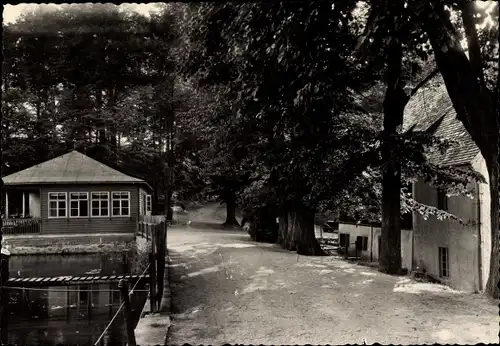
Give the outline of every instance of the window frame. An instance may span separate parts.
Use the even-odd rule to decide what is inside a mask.
[[[111,214],[110,207],[110,192],[108,191],[91,191],[90,194],[90,217],[95,218],[109,218]],[[105,199],[94,199],[91,194],[106,194],[107,198],[106,199],[108,207],[107,206],[108,214],[106,215],[101,215],[101,213],[102,207],[100,202],[104,200]],[[99,215],[93,215],[93,209],[92,203],[95,201],[99,202],[99,206],[98,211],[99,209]]]
[[[347,246],[349,249],[350,245],[350,233],[339,233],[339,247],[343,247]],[[344,240],[344,242],[341,241],[341,237],[343,236]],[[348,244],[343,244],[346,243]]]
[[[48,192],[47,196],[48,204],[48,211],[47,209],[48,215],[48,219],[61,219],[68,218],[68,193],[66,192]],[[63,200],[61,199],[52,200],[52,201],[56,201],[57,205],[56,212],[57,210],[57,216],[51,216],[51,209],[50,204],[51,200],[50,196],[56,194],[54,195],[64,194],[64,200],[65,206],[64,211],[65,209],[65,214],[64,216],[60,216],[58,211],[63,209],[59,207],[59,202]]]
[[[450,277],[449,258],[449,251],[448,247],[438,247],[438,259],[439,273],[439,277],[447,279]]]
[[[362,251],[368,251],[368,237],[366,236],[362,236]]]
[[[89,192],[78,192],[72,191],[74,192],[69,192],[68,204],[69,208],[68,218],[78,219],[79,218],[88,218],[90,217],[90,213],[89,208],[90,207]],[[80,201],[84,201],[86,200],[87,202],[87,215],[85,216],[81,216],[80,213]],[[78,206],[77,210],[79,215],[77,216],[72,216],[71,213],[74,208],[71,207],[71,203],[72,201],[76,201],[78,202]],[[71,198],[71,194],[80,194],[78,195],[84,194],[86,195],[86,199],[82,199],[78,198],[79,199],[73,199]]]
[[[151,213],[152,211],[152,195],[150,194],[146,194],[145,203],[145,212],[147,213]]]
[[[131,195],[130,191],[111,191],[111,217],[130,217],[131,215]],[[115,200],[120,202],[120,208],[119,206],[120,214],[121,215],[114,215],[113,211],[114,207],[114,202]],[[129,201],[128,202],[128,214],[123,216],[122,211],[122,201],[124,201],[125,200]],[[113,197],[113,193],[114,195],[115,193],[122,194],[122,193],[126,193],[128,197],[126,199],[122,198],[121,197],[117,199]]]

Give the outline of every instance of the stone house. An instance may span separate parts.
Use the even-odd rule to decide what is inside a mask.
[[[475,292],[484,290],[489,274],[491,243],[490,208],[490,193],[488,184],[473,182],[467,187],[473,194],[474,198],[463,196],[448,196],[420,179],[413,184],[412,193],[416,201],[449,212],[464,221],[465,225],[451,219],[439,221],[434,215],[425,220],[418,212],[414,212],[413,221],[413,240],[412,269],[422,270],[454,288],[470,292]],[[465,170],[473,170],[483,175],[488,182],[488,176],[485,161],[475,144],[461,122],[456,118],[456,114],[441,77],[439,75],[430,81],[413,96],[405,110],[403,129],[417,131],[431,131],[438,137],[452,141],[451,145],[444,154],[437,151],[426,153],[430,162],[443,167],[453,167]]]

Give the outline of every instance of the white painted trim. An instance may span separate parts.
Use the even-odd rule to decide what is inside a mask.
[[[111,206],[110,217],[115,217],[113,218],[122,217],[130,217],[131,215],[131,198],[130,191],[111,191]],[[113,201],[115,200],[120,201],[120,215],[113,215]],[[121,205],[121,201],[125,201],[123,200],[128,200],[128,214],[126,215],[122,215],[121,212],[122,208]],[[125,193],[129,196],[125,199],[120,197],[119,199],[114,199],[113,197],[113,193]]]
[[[147,194],[146,196],[146,200],[145,202],[146,204],[145,209],[146,213],[147,213],[152,211],[152,196],[151,194]],[[149,207],[148,209],[148,205],[149,203]]]
[[[47,204],[48,210],[47,208],[48,215],[48,219],[63,219],[68,218],[68,193],[66,192],[48,192],[47,195]],[[64,194],[65,196],[64,203],[65,201],[65,216],[50,216],[50,209],[51,211],[50,204],[51,200],[50,198],[51,194]],[[63,200],[56,199],[51,201],[55,201],[58,203]],[[59,214],[60,209],[58,205],[56,209],[57,210],[57,214]]]
[[[90,205],[89,203],[90,212],[89,217],[94,218],[109,218],[111,214],[110,192],[108,191],[93,191],[91,192],[90,193]],[[102,201],[105,199],[93,199],[92,196],[93,193],[100,194],[106,194],[107,197],[106,200],[108,204],[108,214],[106,215],[98,215],[96,216],[92,215],[92,202],[95,201]],[[99,214],[101,214],[101,205],[99,202]]]
[[[75,219],[89,218],[90,217],[89,204],[89,193],[87,192],[69,192],[68,207],[69,209],[68,218]],[[74,201],[84,201],[86,200],[87,202],[87,216],[79,216],[81,215],[75,216],[71,216],[71,210],[72,210],[71,206],[71,202]],[[85,194],[86,198],[87,199],[83,199],[77,198],[79,199],[73,199],[71,198],[71,194]],[[78,205],[78,214],[80,214],[79,202]]]
[[[25,206],[26,202],[25,197],[26,192],[22,192],[22,217],[25,218]]]
[[[9,212],[8,203],[8,193],[6,190],[5,197],[5,219],[8,219],[9,215],[8,210]]]

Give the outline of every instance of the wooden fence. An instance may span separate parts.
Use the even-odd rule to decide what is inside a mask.
[[[41,218],[25,218],[23,219],[5,219],[1,221],[3,221],[2,234],[24,234],[39,233],[41,230]]]
[[[159,311],[161,302],[163,295],[166,262],[167,228],[164,215],[154,216],[145,216],[141,215],[139,218],[137,228],[136,235],[144,237],[147,241],[151,241],[150,266],[150,278],[151,282],[150,287],[150,296],[151,312]]]

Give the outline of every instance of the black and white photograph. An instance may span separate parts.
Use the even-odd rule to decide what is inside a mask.
[[[499,1],[404,0],[277,1],[152,2],[142,3],[7,3],[2,6],[2,64],[0,220],[0,345],[150,346],[155,345],[345,345],[500,344],[500,58]]]

